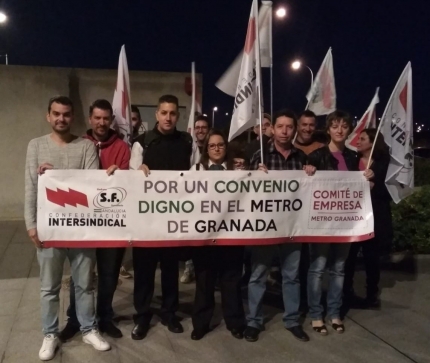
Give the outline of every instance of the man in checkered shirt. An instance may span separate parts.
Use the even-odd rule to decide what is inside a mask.
[[[301,243],[283,243],[285,244],[256,246],[251,247],[251,259],[252,271],[248,287],[248,294],[249,314],[247,318],[247,327],[244,333],[245,339],[252,342],[257,341],[260,331],[264,329],[262,302],[266,287],[267,278],[274,254],[278,254],[279,256],[283,282],[282,289],[285,312],[283,318],[286,329],[292,333],[295,338],[302,341],[308,341],[309,337],[303,330],[299,322],[300,289],[299,270]],[[272,121],[273,131],[273,139],[263,149],[264,165],[261,161],[261,151],[256,152],[251,161],[251,170],[261,170],[267,173],[270,170],[303,170],[306,174],[312,176],[315,172],[316,168],[307,164],[307,157],[304,152],[294,147],[292,143],[297,127],[297,118],[291,110],[284,110],[277,113]]]

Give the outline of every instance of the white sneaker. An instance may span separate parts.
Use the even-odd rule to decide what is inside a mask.
[[[53,359],[55,355],[57,347],[59,346],[59,341],[58,337],[52,334],[47,334],[44,338],[42,346],[39,352],[39,359],[43,361],[47,361]]]
[[[83,341],[84,343],[92,345],[96,350],[101,351],[106,351],[111,349],[110,344],[105,340],[103,338],[100,334],[98,330],[94,329],[92,331],[88,333],[83,336]]]
[[[184,271],[184,272],[180,279],[180,282],[186,284],[190,283],[195,280],[195,275],[194,271],[187,268]]]

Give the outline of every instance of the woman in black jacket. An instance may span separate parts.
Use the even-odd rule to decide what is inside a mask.
[[[359,158],[359,166],[360,170],[364,170],[370,162],[370,167],[374,173],[374,177],[371,182],[371,195],[374,218],[374,238],[360,243],[353,243],[346,263],[345,270],[344,295],[347,301],[347,305],[353,306],[358,303],[357,307],[368,308],[381,306],[378,297],[378,286],[380,278],[380,260],[381,252],[390,248],[393,236],[392,220],[390,203],[392,199],[385,185],[385,180],[390,160],[388,149],[380,133],[376,139],[377,130],[373,128],[371,129],[366,129],[361,132],[357,147]],[[355,297],[353,289],[353,280],[357,256],[361,247],[362,249],[366,272],[367,291],[366,298],[362,300]],[[370,155],[372,147],[375,142],[374,151],[372,157]]]
[[[191,339],[200,341],[210,330],[210,324],[215,306],[214,292],[217,279],[221,290],[222,309],[227,328],[235,338],[242,339],[245,326],[245,318],[241,292],[241,284],[244,250],[244,246],[206,246],[194,248],[192,253],[196,279],[196,290],[192,318],[193,328]],[[233,156],[228,156],[227,152],[228,142],[224,135],[219,131],[211,129],[208,134],[204,145],[200,163],[194,165],[191,170],[209,171],[214,170],[235,170]]]
[[[324,310],[321,303],[322,287],[322,278],[327,267],[330,275],[327,296],[327,315],[334,330],[338,333],[343,333],[345,328],[340,315],[340,309],[342,305],[342,295],[343,291],[345,262],[348,256],[351,243],[314,243],[309,245],[311,260],[308,275],[308,298],[309,312],[313,329],[321,335],[327,335],[328,331],[324,324],[323,315]],[[319,170],[359,171],[359,159],[357,153],[347,148],[344,144],[352,130],[352,123],[349,114],[341,111],[336,111],[327,116],[326,131],[330,138],[330,143],[326,146],[316,150],[308,155],[308,162]],[[373,171],[366,170],[364,174],[368,180],[373,177]]]

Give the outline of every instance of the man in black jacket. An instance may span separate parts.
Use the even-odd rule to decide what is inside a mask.
[[[150,306],[154,290],[154,279],[158,262],[160,261],[162,290],[163,294],[162,299],[161,314],[162,324],[167,326],[172,333],[183,333],[183,328],[175,314],[178,307],[178,248],[133,248],[134,282],[134,305],[137,312],[134,317],[135,326],[131,335],[134,340],[144,339],[149,329],[151,318]],[[179,116],[179,107],[177,97],[170,95],[160,97],[156,115],[157,124],[154,129],[139,136],[134,143],[130,163],[130,169],[142,170],[147,177],[151,170],[189,170],[192,150],[192,138],[189,133],[177,131],[176,126]]]
[[[261,146],[260,137],[262,140],[263,146],[267,144],[271,138],[273,134],[273,130],[271,122],[271,115],[264,113],[263,116],[262,125],[261,129],[259,124],[255,125],[253,130],[257,137],[256,139],[250,142],[247,146],[245,150],[245,155],[249,161],[254,155],[256,151],[260,150]]]

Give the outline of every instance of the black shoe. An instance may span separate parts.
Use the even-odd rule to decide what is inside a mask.
[[[260,330],[256,328],[247,326],[243,333],[245,340],[249,342],[255,342],[258,340],[259,336]]]
[[[78,325],[72,324],[68,322],[64,328],[60,333],[59,335],[59,339],[64,342],[69,340],[73,338],[79,331],[80,333],[80,326]]]
[[[362,306],[362,308],[365,309],[374,309],[379,310],[381,307],[381,300],[376,297],[368,297],[363,301]]]
[[[113,338],[121,338],[123,335],[120,329],[119,329],[111,322],[106,322],[102,323],[99,323],[99,331],[103,333],[105,333],[109,336]]]
[[[201,340],[209,331],[209,329],[194,329],[191,334],[191,339],[194,340]]]
[[[290,332],[291,332],[294,337],[299,340],[303,342],[305,342],[309,341],[309,337],[304,331],[301,325],[290,328],[285,328]]]
[[[169,331],[173,333],[183,333],[184,331],[183,327],[180,322],[178,318],[176,316],[172,318],[171,318],[168,320],[163,320],[161,321],[162,325],[167,326]]]
[[[135,340],[141,340],[145,338],[147,334],[150,327],[149,324],[136,324],[132,331],[131,336],[132,339]]]
[[[241,328],[237,328],[227,329],[231,332],[232,336],[236,338],[237,339],[243,339],[244,337],[244,329],[243,327]]]

